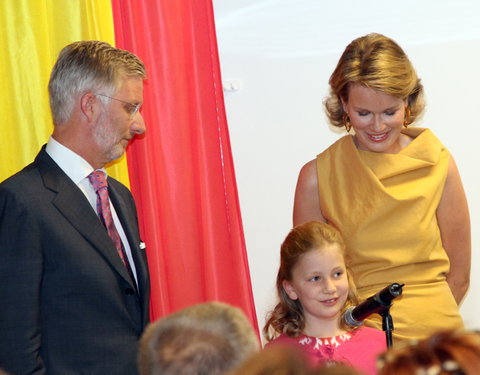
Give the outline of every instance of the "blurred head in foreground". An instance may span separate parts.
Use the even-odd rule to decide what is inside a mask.
[[[216,302],[207,302],[188,307],[158,320],[148,326],[140,342],[139,357],[139,370],[141,375],[213,375],[222,374],[237,367],[253,354],[259,350],[259,344],[257,336],[247,318],[240,309],[224,303]]]

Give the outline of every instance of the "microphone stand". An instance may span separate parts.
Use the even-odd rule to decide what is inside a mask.
[[[392,332],[394,329],[393,321],[392,317],[390,313],[390,308],[392,305],[392,299],[402,294],[402,288],[405,284],[394,283],[389,286],[390,294],[391,292],[392,298],[388,304],[382,303],[382,308],[378,313],[382,318],[382,330],[385,331],[387,348],[390,348],[392,345]]]
[[[352,327],[357,327],[364,323],[362,321],[372,314],[377,313],[382,317],[382,328],[385,333],[387,348],[392,347],[392,332],[394,328],[392,316],[390,314],[390,309],[392,305],[392,300],[402,294],[402,287],[406,284],[393,283],[369,298],[355,308],[352,307],[347,310],[344,315],[345,322]]]
[[[394,328],[393,324],[393,320],[391,315],[390,312],[390,306],[378,314],[382,316],[382,328],[385,333],[386,336],[386,340],[387,348],[390,348],[392,345],[392,332]]]

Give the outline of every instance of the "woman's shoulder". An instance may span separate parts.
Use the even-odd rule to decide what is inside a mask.
[[[428,128],[409,127],[401,132],[410,137],[412,140],[407,146],[403,148],[400,154],[415,159],[422,161],[425,161],[430,164],[437,165],[439,158],[449,158],[450,154],[448,150],[434,133]]]
[[[345,135],[337,140],[326,148],[321,153],[317,155],[317,158],[323,156],[323,155],[327,155],[333,152],[335,152],[339,150],[347,148],[347,149],[352,148],[356,148],[355,147],[352,135]]]
[[[418,127],[409,127],[402,130],[402,134],[406,135],[411,138],[413,143],[430,143],[441,144],[440,139],[436,136],[432,130],[428,128]]]

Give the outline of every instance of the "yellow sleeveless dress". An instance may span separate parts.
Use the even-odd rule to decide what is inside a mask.
[[[394,299],[391,311],[394,327],[394,343],[402,340],[423,338],[440,329],[461,328],[463,324],[456,304],[445,278],[449,270],[449,259],[443,247],[435,212],[441,198],[447,174],[450,154],[429,129],[410,128],[402,131],[413,138],[412,142],[397,154],[386,154],[357,150],[351,135],[340,139],[317,157],[317,169],[321,211],[328,222],[340,230],[347,244],[347,262],[353,273],[361,302],[393,282],[404,283],[402,296]],[[381,329],[381,317],[375,313],[366,321],[367,325]]]

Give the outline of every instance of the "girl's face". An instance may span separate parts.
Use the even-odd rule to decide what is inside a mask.
[[[312,336],[328,337],[338,334],[341,311],[345,304],[348,296],[349,288],[345,264],[341,249],[336,243],[318,249],[314,249],[301,256],[293,269],[291,281],[284,280],[283,286],[289,297],[293,300],[299,300],[303,307],[305,320],[305,333]]]
[[[348,95],[348,102],[342,100],[342,104],[345,111],[349,116],[351,125],[355,131],[354,138],[358,149],[374,152],[385,153],[397,153],[409,143],[409,137],[401,133],[403,126],[405,116],[406,100],[389,95],[380,91],[357,84],[353,84],[349,86]]]

